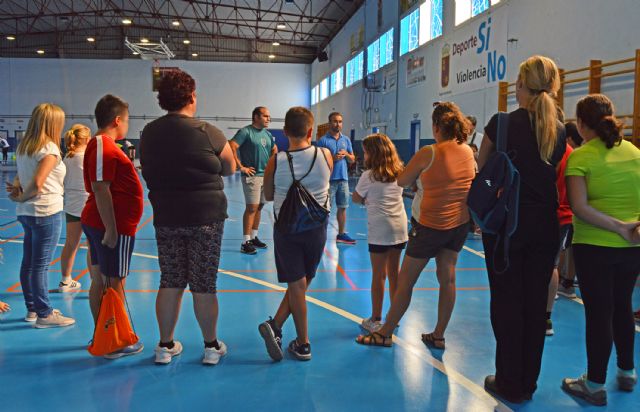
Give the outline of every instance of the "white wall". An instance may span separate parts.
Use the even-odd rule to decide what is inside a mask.
[[[542,54],[553,58],[560,68],[570,69],[587,66],[590,59],[616,60],[635,56],[635,48],[640,48],[640,0],[504,0],[491,10],[506,10],[508,22],[508,39],[518,39],[507,44],[507,82],[516,80],[519,62],[534,54]],[[486,12],[455,28],[454,21],[454,0],[444,0],[443,15],[443,36],[396,60],[398,77],[396,91],[388,94],[376,93],[376,101],[372,109],[373,121],[386,124],[386,132],[395,140],[409,139],[410,123],[416,117],[422,121],[422,138],[429,138],[432,102],[438,100],[453,100],[467,113],[478,117],[480,129],[497,109],[498,92],[496,86],[461,94],[439,96],[441,49],[447,38],[478,19],[487,17]],[[377,28],[377,0],[367,0],[366,4],[349,21],[328,47],[330,58],[328,62],[312,64],[311,85],[315,85],[338,66],[350,59],[350,35],[365,23],[365,47],[393,24],[396,38],[394,49],[396,56],[398,52],[399,20],[397,0],[383,1],[383,25]],[[345,134],[352,128],[356,130],[356,139],[361,139],[370,131],[360,126],[366,123],[361,102],[364,93],[361,81],[312,107],[314,114],[322,122],[332,110],[344,112]],[[631,114],[633,78],[629,75],[603,80],[603,92],[612,97],[619,113]],[[426,81],[417,87],[406,88],[406,70],[408,57],[417,53],[426,55]],[[587,93],[587,83],[582,83],[565,89],[565,110],[568,117],[574,117],[575,100]],[[510,98],[510,106],[516,103]]]
[[[25,129],[30,112],[36,104],[47,101],[59,104],[69,117],[80,115],[80,119],[67,119],[67,126],[78,121],[89,124],[95,131],[95,122],[87,117],[92,115],[97,100],[106,93],[114,93],[130,103],[130,115],[146,117],[146,119],[131,119],[129,137],[135,140],[146,123],[164,113],[157,104],[156,94],[152,90],[152,62],[140,60],[95,60],[35,59],[0,59],[0,121],[0,126],[12,136],[15,129]],[[270,127],[281,128],[284,115],[289,107],[297,105],[309,106],[309,66],[300,64],[277,64],[168,61],[161,66],[179,67],[193,76],[196,81],[198,101],[198,116],[232,118],[227,120],[210,120],[224,131],[228,138],[232,137],[236,129],[249,123],[252,109],[259,105],[267,106],[275,119]],[[7,116],[27,116],[22,119],[11,118]]]

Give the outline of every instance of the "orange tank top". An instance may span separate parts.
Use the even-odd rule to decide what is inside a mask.
[[[412,204],[412,215],[421,225],[440,230],[446,230],[454,228],[466,223],[470,220],[467,204],[468,191],[475,176],[475,162],[472,150],[467,144],[458,144],[454,139],[434,144],[422,150],[432,150],[433,154],[432,161],[419,176],[417,182],[418,190]]]

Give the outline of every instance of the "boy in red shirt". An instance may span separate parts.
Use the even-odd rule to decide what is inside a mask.
[[[107,95],[100,99],[95,108],[95,116],[99,130],[87,145],[83,164],[85,187],[89,195],[81,216],[82,227],[89,243],[92,266],[92,281],[89,294],[90,305],[94,321],[97,321],[104,286],[106,282],[118,292],[124,302],[124,288],[135,240],[135,233],[143,211],[143,190],[135,168],[131,161],[117,145],[116,140],[124,139],[128,130],[128,104],[117,96]],[[139,342],[119,351],[106,355],[106,358],[113,359],[142,352],[143,344]]]

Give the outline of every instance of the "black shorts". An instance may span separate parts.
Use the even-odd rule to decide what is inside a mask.
[[[135,242],[135,236],[130,236],[118,234],[116,246],[112,249],[102,244],[105,231],[100,229],[87,226],[83,224],[82,227],[88,241],[91,257],[91,261],[93,265],[98,265],[102,274],[107,277],[125,278],[129,273],[129,268],[132,254]]]
[[[560,226],[560,245],[556,257],[554,265],[557,268],[559,264],[560,258],[561,253],[571,246],[573,235],[573,224],[567,224]]]
[[[66,222],[69,223],[80,222],[81,220],[81,218],[77,216],[75,216],[65,212],[65,214]]]
[[[379,254],[385,253],[390,250],[393,249],[397,249],[402,250],[406,248],[407,242],[403,242],[398,244],[392,245],[381,245],[368,243],[368,251],[371,253]]]
[[[278,276],[278,281],[284,283],[289,283],[297,281],[305,277],[309,279],[315,277],[316,271],[322,257],[327,237],[327,228],[326,224],[318,228],[295,234],[283,234],[279,232],[274,228],[273,234],[275,259]]]
[[[409,233],[409,240],[405,255],[418,259],[429,259],[434,257],[443,249],[447,249],[456,252],[460,252],[465,242],[469,226],[469,222],[463,224],[455,228],[444,230],[433,229],[422,225],[413,218],[411,218],[411,227]]]

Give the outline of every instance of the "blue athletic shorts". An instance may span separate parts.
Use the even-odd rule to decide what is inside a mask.
[[[125,278],[129,273],[129,267],[134,246],[136,236],[118,235],[116,246],[112,249],[102,244],[102,240],[105,233],[103,230],[87,226],[83,224],[82,227],[89,244],[92,265],[99,265],[101,273],[105,276],[112,277]]]

